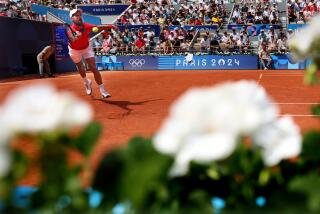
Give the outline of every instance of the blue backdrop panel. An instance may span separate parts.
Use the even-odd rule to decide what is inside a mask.
[[[158,66],[158,56],[118,56],[117,59],[118,62],[123,62],[124,64],[124,70],[156,70],[158,69],[157,64]]]
[[[273,65],[274,69],[278,70],[279,69],[290,69],[288,70],[295,69],[304,69],[310,64],[310,60],[301,61],[297,62],[293,61],[291,56],[289,55],[291,54],[285,54],[283,55],[271,55],[273,61]]]

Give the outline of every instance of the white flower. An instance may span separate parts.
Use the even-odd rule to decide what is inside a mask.
[[[289,46],[293,51],[299,58],[303,59],[311,55],[312,53],[312,49],[316,49],[319,48],[314,46],[317,40],[319,43],[320,35],[320,16],[318,16],[313,18],[307,26],[303,28],[298,32],[296,32],[294,36],[288,41],[289,45]]]
[[[218,132],[216,133],[212,133],[204,135],[190,137],[185,143],[183,147],[179,151],[176,156],[174,165],[171,169],[170,174],[172,176],[178,176],[185,175],[188,170],[190,161],[194,161],[200,163],[209,163],[212,161],[221,160],[226,158],[231,155],[234,150],[236,146],[236,137],[229,133],[223,133]]]
[[[39,84],[39,85],[28,86],[20,88],[12,92],[3,104],[2,115],[2,120],[5,126],[13,133],[20,132],[35,133],[47,131],[52,131],[58,129],[64,129],[71,128],[74,126],[83,125],[89,122],[92,116],[92,110],[87,104],[79,100],[71,94],[64,92],[58,92],[50,85]]]
[[[171,172],[172,175],[182,175],[187,171],[189,162],[192,160],[199,162],[208,162],[214,160],[219,160],[230,155],[234,149],[237,137],[244,135],[250,135],[261,126],[272,121],[276,118],[278,111],[277,107],[273,104],[263,88],[258,85],[253,81],[241,81],[237,82],[230,82],[212,87],[208,88],[194,89],[190,90],[176,101],[171,108],[169,116],[155,136],[153,143],[155,148],[162,153],[176,156],[175,164]],[[203,156],[203,159],[199,158]]]
[[[262,154],[266,165],[271,166],[278,164],[282,159],[286,159],[288,158],[295,157],[300,154],[302,145],[302,138],[298,127],[293,121],[291,117],[286,116],[279,119],[273,122],[262,127],[255,133],[253,137],[255,144],[262,148]]]
[[[10,168],[11,162],[11,155],[9,149],[6,147],[8,146],[0,145],[0,178],[1,178],[7,174]]]
[[[1,146],[5,146],[7,145],[9,140],[11,136],[11,133],[4,124],[0,116],[0,148]],[[0,115],[2,114],[0,109]]]

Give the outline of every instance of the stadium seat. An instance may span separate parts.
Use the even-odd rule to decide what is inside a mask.
[[[115,69],[116,70],[124,70],[124,63],[122,62],[118,62],[116,56],[113,55],[109,57],[111,62],[112,62]]]
[[[114,63],[111,61],[109,56],[102,56],[102,60],[103,68],[107,70],[114,70]]]
[[[99,71],[104,69],[102,58],[101,56],[96,56],[95,58],[96,62],[96,66]]]

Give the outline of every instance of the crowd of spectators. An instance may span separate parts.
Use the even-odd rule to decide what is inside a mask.
[[[288,48],[287,41],[293,34],[293,30],[289,30],[287,33],[282,30],[284,29],[280,28],[277,33],[276,30],[271,26],[269,30],[267,31],[263,29],[260,32],[258,36],[258,49],[261,50],[262,46],[266,46],[266,49],[271,53],[284,53],[288,52]]]
[[[196,31],[193,27],[189,30],[184,30],[184,25],[209,25],[216,24],[220,25],[227,22],[230,16],[230,23],[241,24],[280,24],[278,4],[273,1],[265,0],[243,0],[236,4],[233,9],[232,14],[228,14],[224,1],[220,0],[195,0],[196,4],[191,4],[184,0],[130,0],[131,8],[118,19],[116,24],[121,25],[144,25],[155,24],[161,26],[161,31],[159,36],[154,33],[152,28],[146,29],[142,28],[131,32],[127,29],[122,32],[118,31],[113,31],[99,36],[94,42],[95,51],[108,54],[113,53],[133,54],[146,53],[161,53],[165,54],[176,53],[183,53],[189,51],[191,42],[195,36]],[[199,45],[199,51],[203,53],[222,53],[239,52],[241,53],[250,52],[255,49],[252,43],[252,37],[250,37],[245,29],[238,31],[233,28],[232,32],[225,31],[207,32],[200,34]],[[46,21],[46,16],[38,15],[31,11],[30,4],[34,3],[65,10],[69,10],[76,7],[77,4],[104,4],[112,2],[123,2],[128,0],[14,0],[0,0],[0,16],[4,16],[42,21]],[[256,51],[260,52],[263,50],[270,53],[286,53],[288,50],[287,41],[293,33],[290,29],[287,34],[281,29],[277,31],[271,27],[270,30],[261,30],[255,39],[259,41]],[[289,18],[289,22],[304,23],[320,11],[320,0],[288,0],[287,5]],[[178,26],[173,29],[169,26]]]
[[[228,16],[226,6],[222,2],[210,0],[206,2],[202,1],[198,4],[192,4],[182,3],[178,5],[174,5],[166,0],[158,1],[150,1],[142,0],[142,2],[135,4],[122,16],[117,20],[117,24],[126,25],[134,25],[153,24],[157,24],[161,26],[180,25],[209,25],[216,24],[221,25]]]
[[[320,13],[320,1],[318,0],[298,0],[292,1],[294,0],[288,0],[287,4],[288,12],[288,19],[289,23],[293,23],[302,24],[306,23],[314,16]]]
[[[278,6],[276,2],[272,3],[266,2],[268,3],[262,3],[258,2],[260,3],[250,3],[236,4],[232,13],[230,23],[239,24],[278,24],[280,23]]]
[[[113,31],[105,34],[101,34],[99,37],[94,40],[93,45],[95,52],[105,54],[131,54],[160,53],[166,54],[175,53],[183,53],[189,51],[189,45],[191,41],[194,37],[196,31],[194,29],[186,30],[180,27],[181,28],[176,27],[170,32],[169,27],[165,27],[161,32],[157,39],[155,33],[149,26],[146,31],[142,27],[135,31],[130,32],[127,28],[123,32],[119,31]]]
[[[200,51],[203,53],[226,53],[224,54],[237,52],[240,53],[247,53],[252,51],[251,39],[250,38],[246,30],[240,30],[238,33],[236,29],[234,29],[230,32],[226,31],[222,33],[218,30],[213,34],[209,35],[211,34],[207,31],[203,36],[200,41]]]
[[[258,36],[258,54],[260,59],[261,67],[261,68],[266,70],[268,69],[272,69],[272,63],[271,54],[283,54],[288,52],[288,47],[287,40],[293,36],[293,31],[290,29],[286,32],[285,33],[281,27],[278,32],[271,26],[269,30],[265,31],[264,29],[261,30]]]

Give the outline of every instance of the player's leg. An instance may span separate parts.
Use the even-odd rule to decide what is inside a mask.
[[[40,55],[37,55],[37,59],[39,67],[39,74],[41,78],[44,77],[44,63],[42,58],[42,54],[38,54]]]
[[[48,59],[44,59],[43,63],[44,61],[44,66],[47,73],[48,73],[49,77],[52,77],[53,76],[51,72],[50,65],[48,61]]]
[[[100,92],[103,97],[105,98],[110,97],[110,94],[105,90],[101,75],[99,71],[96,68],[95,58],[93,57],[89,57],[91,58],[86,58],[86,61],[89,66],[89,67],[91,71],[94,75],[95,80],[99,87]]]
[[[75,64],[80,75],[83,79],[86,91],[87,94],[90,95],[92,94],[92,81],[86,77],[86,71],[84,66],[82,62],[82,55],[81,51],[70,49],[69,50],[69,54],[72,60]]]

